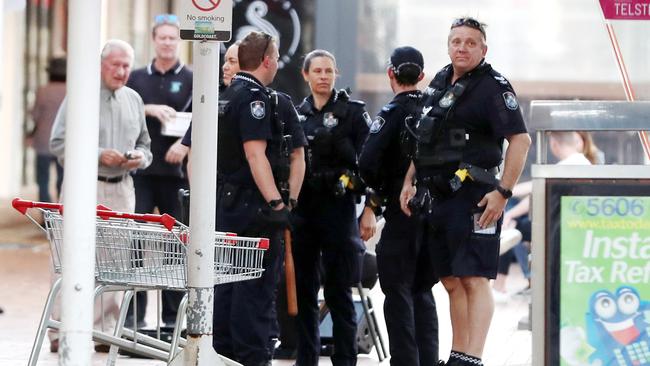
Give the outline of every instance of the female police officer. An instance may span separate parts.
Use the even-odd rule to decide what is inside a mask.
[[[359,186],[358,179],[354,179],[357,169],[357,158],[368,131],[370,119],[362,102],[350,100],[345,90],[335,91],[336,61],[332,54],[323,50],[314,50],[305,56],[302,73],[311,90],[311,95],[304,99],[298,108],[303,128],[308,141],[306,178],[294,214],[294,255],[298,301],[297,331],[298,335],[297,366],[317,366],[320,352],[319,317],[317,294],[321,284],[319,261],[322,261],[324,296],[332,315],[333,323],[334,353],[331,358],[334,365],[355,365],[357,352],[356,339],[356,318],[350,287],[360,280],[361,261],[364,249],[355,212],[355,197]],[[374,214],[365,212],[362,220],[371,224],[362,227],[364,241],[374,233]]]

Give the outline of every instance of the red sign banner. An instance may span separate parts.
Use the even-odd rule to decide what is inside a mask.
[[[215,10],[219,5],[221,1],[222,0],[205,0],[201,1],[197,0],[192,0],[192,2],[196,8],[202,11],[209,12]]]
[[[650,20],[650,0],[599,0],[605,19],[612,20]]]

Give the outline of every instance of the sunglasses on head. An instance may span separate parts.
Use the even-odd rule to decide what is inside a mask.
[[[177,15],[173,14],[159,14],[154,17],[154,23],[157,24],[178,24],[179,22]]]
[[[485,38],[486,38],[486,32],[485,34],[484,24],[471,17],[466,17],[462,18],[458,18],[456,19],[452,22],[451,29],[462,26],[466,26],[480,31]]]

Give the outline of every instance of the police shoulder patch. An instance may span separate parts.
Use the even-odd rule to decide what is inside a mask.
[[[383,107],[382,108],[382,112],[386,113],[390,113],[396,106],[395,104],[391,103],[389,104],[388,104]]]
[[[506,107],[511,110],[517,110],[519,106],[517,99],[514,93],[507,91],[509,92],[505,92],[502,94]]]
[[[372,134],[378,133],[383,127],[385,124],[385,120],[380,116],[378,116],[371,124],[369,132]]]
[[[372,127],[370,126],[374,123],[373,122],[368,112],[364,112],[362,116],[368,127]]]
[[[266,113],[265,108],[265,103],[262,101],[254,101],[250,103],[250,108],[251,114],[254,118],[259,119],[260,119],[264,118]]]

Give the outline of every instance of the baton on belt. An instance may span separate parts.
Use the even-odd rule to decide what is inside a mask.
[[[289,316],[296,316],[298,313],[295,273],[294,263],[292,253],[292,245],[291,232],[288,228],[284,230],[285,252],[285,275],[287,298],[287,311]]]

